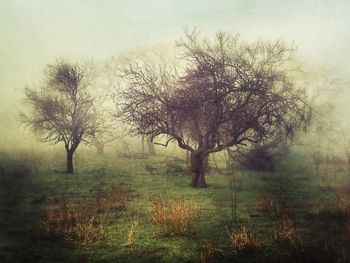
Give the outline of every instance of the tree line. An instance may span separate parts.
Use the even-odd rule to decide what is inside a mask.
[[[127,65],[117,66],[111,70],[120,77],[116,84],[111,78],[106,82],[108,87],[102,90],[102,94],[96,91],[98,87],[91,86],[91,72],[79,65],[60,60],[46,68],[43,85],[36,87],[26,87],[24,102],[29,110],[21,114],[21,121],[25,124],[45,142],[63,143],[67,154],[67,173],[73,173],[73,154],[81,143],[91,144],[96,143],[113,129],[113,122],[124,123],[128,135],[148,138],[152,143],[166,146],[173,141],[182,149],[189,152],[191,167],[191,186],[197,188],[206,187],[204,162],[209,154],[235,147],[245,147],[252,144],[268,142],[280,138],[293,137],[296,130],[305,129],[310,124],[312,109],[306,87],[296,84],[293,75],[296,70],[294,60],[295,49],[286,45],[283,41],[266,41],[246,42],[241,40],[238,35],[220,32],[211,40],[201,38],[197,30],[185,33],[183,38],[176,43],[177,63],[156,63],[142,59],[130,60]],[[108,98],[113,98],[115,108],[107,113],[104,102]]]

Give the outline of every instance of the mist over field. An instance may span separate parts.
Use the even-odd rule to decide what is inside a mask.
[[[62,1],[58,3],[39,1],[5,1],[1,1],[1,42],[0,47],[1,83],[1,114],[2,132],[9,140],[14,129],[18,132],[16,117],[23,95],[22,89],[26,85],[39,85],[46,65],[61,57],[76,61],[84,59],[104,60],[140,49],[161,45],[174,48],[176,40],[182,37],[184,27],[197,28],[207,37],[211,37],[218,31],[230,31],[240,34],[242,39],[253,41],[258,39],[269,40],[281,39],[290,44],[294,43],[298,50],[298,55],[307,65],[311,65],[309,70],[316,71],[320,68],[325,68],[344,82],[348,82],[350,52],[347,45],[350,41],[349,26],[349,6],[347,1],[306,1],[288,1],[284,2],[274,1],[160,1],[134,1],[130,3],[115,1]],[[349,98],[349,89],[345,87],[336,104],[342,113],[347,111],[347,102]],[[11,124],[11,132],[3,128]]]
[[[350,2],[343,0],[278,1],[234,0],[125,1],[69,0],[55,1],[33,0],[1,0],[0,8],[0,262],[293,262],[350,262],[350,48]]]

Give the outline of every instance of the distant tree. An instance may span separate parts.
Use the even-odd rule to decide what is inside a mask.
[[[118,136],[115,132],[113,133],[112,131],[107,128],[103,129],[101,129],[101,131],[96,133],[96,134],[92,140],[91,143],[96,149],[98,155],[100,155],[104,154],[105,145],[111,142],[112,142],[118,138]]]
[[[324,172],[329,172],[329,164],[333,164],[336,171],[336,167],[339,162],[338,158],[342,153],[338,151],[341,150],[344,144],[342,140],[341,145],[337,145],[342,133],[339,129],[341,122],[338,118],[337,106],[340,97],[344,94],[343,92],[346,82],[335,72],[328,68],[312,65],[305,68],[305,72],[302,76],[303,81],[307,82],[309,93],[309,102],[315,113],[313,116],[307,135],[299,136],[294,140],[293,144],[301,146],[309,153],[310,159],[313,163],[316,175],[320,175]]]
[[[147,154],[151,156],[152,156],[156,155],[155,146],[154,148],[154,143],[152,142],[152,138],[148,136],[149,137],[147,137],[143,135],[141,136],[142,150],[142,155],[144,155],[146,154],[145,143],[147,144]]]
[[[175,141],[179,147],[190,152],[192,179],[192,187],[205,187],[206,183],[204,175],[203,162],[210,153],[218,152],[229,147],[259,142],[273,138],[283,133],[291,137],[294,131],[301,126],[306,127],[311,116],[311,110],[307,104],[307,96],[304,88],[299,88],[293,83],[290,73],[290,62],[292,50],[280,41],[271,43],[260,41],[253,43],[240,42],[239,37],[224,33],[218,33],[214,41],[199,40],[197,32],[185,34],[185,39],[178,43],[178,47],[182,49],[181,60],[176,68],[160,64],[156,65],[139,60],[122,69],[125,85],[119,90],[118,115],[125,123],[129,124],[129,131],[134,135],[145,135],[153,138],[162,137],[166,138],[165,147],[171,141]]]
[[[81,142],[90,144],[95,135],[101,126],[99,120],[97,111],[94,105],[95,98],[89,93],[88,82],[83,80],[85,79],[84,71],[76,64],[71,64],[60,60],[55,64],[47,66],[47,69],[45,73],[46,77],[44,84],[38,88],[34,88],[26,87],[24,103],[28,105],[28,111],[21,114],[21,121],[31,128],[31,130],[39,136],[43,142],[52,142],[55,144],[63,142],[67,155],[67,165],[66,169],[67,173],[73,173],[73,155]]]
[[[89,84],[89,94],[94,97],[94,105],[97,110],[100,125],[99,126],[91,141],[91,145],[95,147],[99,156],[104,153],[105,146],[120,137],[117,132],[117,124],[112,117],[112,107],[115,108],[110,95],[114,86],[115,78],[114,73],[111,69],[112,61],[108,60],[108,61],[97,62],[93,60],[87,60],[80,66],[84,74],[84,81]]]

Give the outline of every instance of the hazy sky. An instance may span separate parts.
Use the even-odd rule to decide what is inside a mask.
[[[199,28],[203,34],[210,37],[217,31],[225,30],[239,33],[243,39],[254,40],[260,37],[264,39],[281,39],[297,45],[301,55],[314,62],[337,68],[345,75],[350,73],[350,0],[327,1],[317,0],[309,1],[305,0],[283,1],[272,0],[268,1],[232,0],[157,0],[124,0],[93,0],[0,0],[0,104],[5,105],[15,105],[18,101],[18,95],[25,84],[35,84],[41,77],[45,65],[54,61],[55,57],[82,58],[92,57],[102,59],[141,47],[167,43],[172,46],[175,40],[181,37],[185,26]]]

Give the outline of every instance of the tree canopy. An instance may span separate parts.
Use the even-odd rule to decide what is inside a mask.
[[[307,103],[307,95],[305,89],[294,85],[291,75],[291,61],[294,50],[281,41],[271,42],[258,41],[253,43],[249,43],[242,41],[236,36],[226,33],[218,33],[213,41],[199,39],[197,32],[186,33],[185,38],[176,44],[180,50],[181,62],[176,68],[165,65],[156,65],[142,61],[137,61],[122,69],[126,84],[120,91],[119,116],[124,122],[129,124],[129,129],[133,135],[144,134],[152,137],[163,136],[167,137],[167,142],[174,141],[183,149],[191,152],[192,187],[202,187],[206,185],[203,173],[203,160],[208,154],[220,151],[231,146],[260,142],[284,134],[291,137],[296,128],[307,125],[311,115],[311,110]],[[185,138],[190,138],[191,143]]]
[[[94,105],[95,97],[90,94],[88,88],[89,84],[84,78],[84,72],[77,64],[73,64],[63,61],[57,61],[56,64],[47,66],[45,74],[44,84],[37,88],[25,87],[25,97],[24,101],[28,108],[28,112],[21,114],[21,121],[30,127],[32,131],[39,135],[42,141],[47,142],[51,142],[55,144],[63,141],[67,154],[67,172],[73,173],[73,164],[72,160],[73,154],[81,142],[90,143],[96,133],[102,125],[98,117],[98,113]]]

